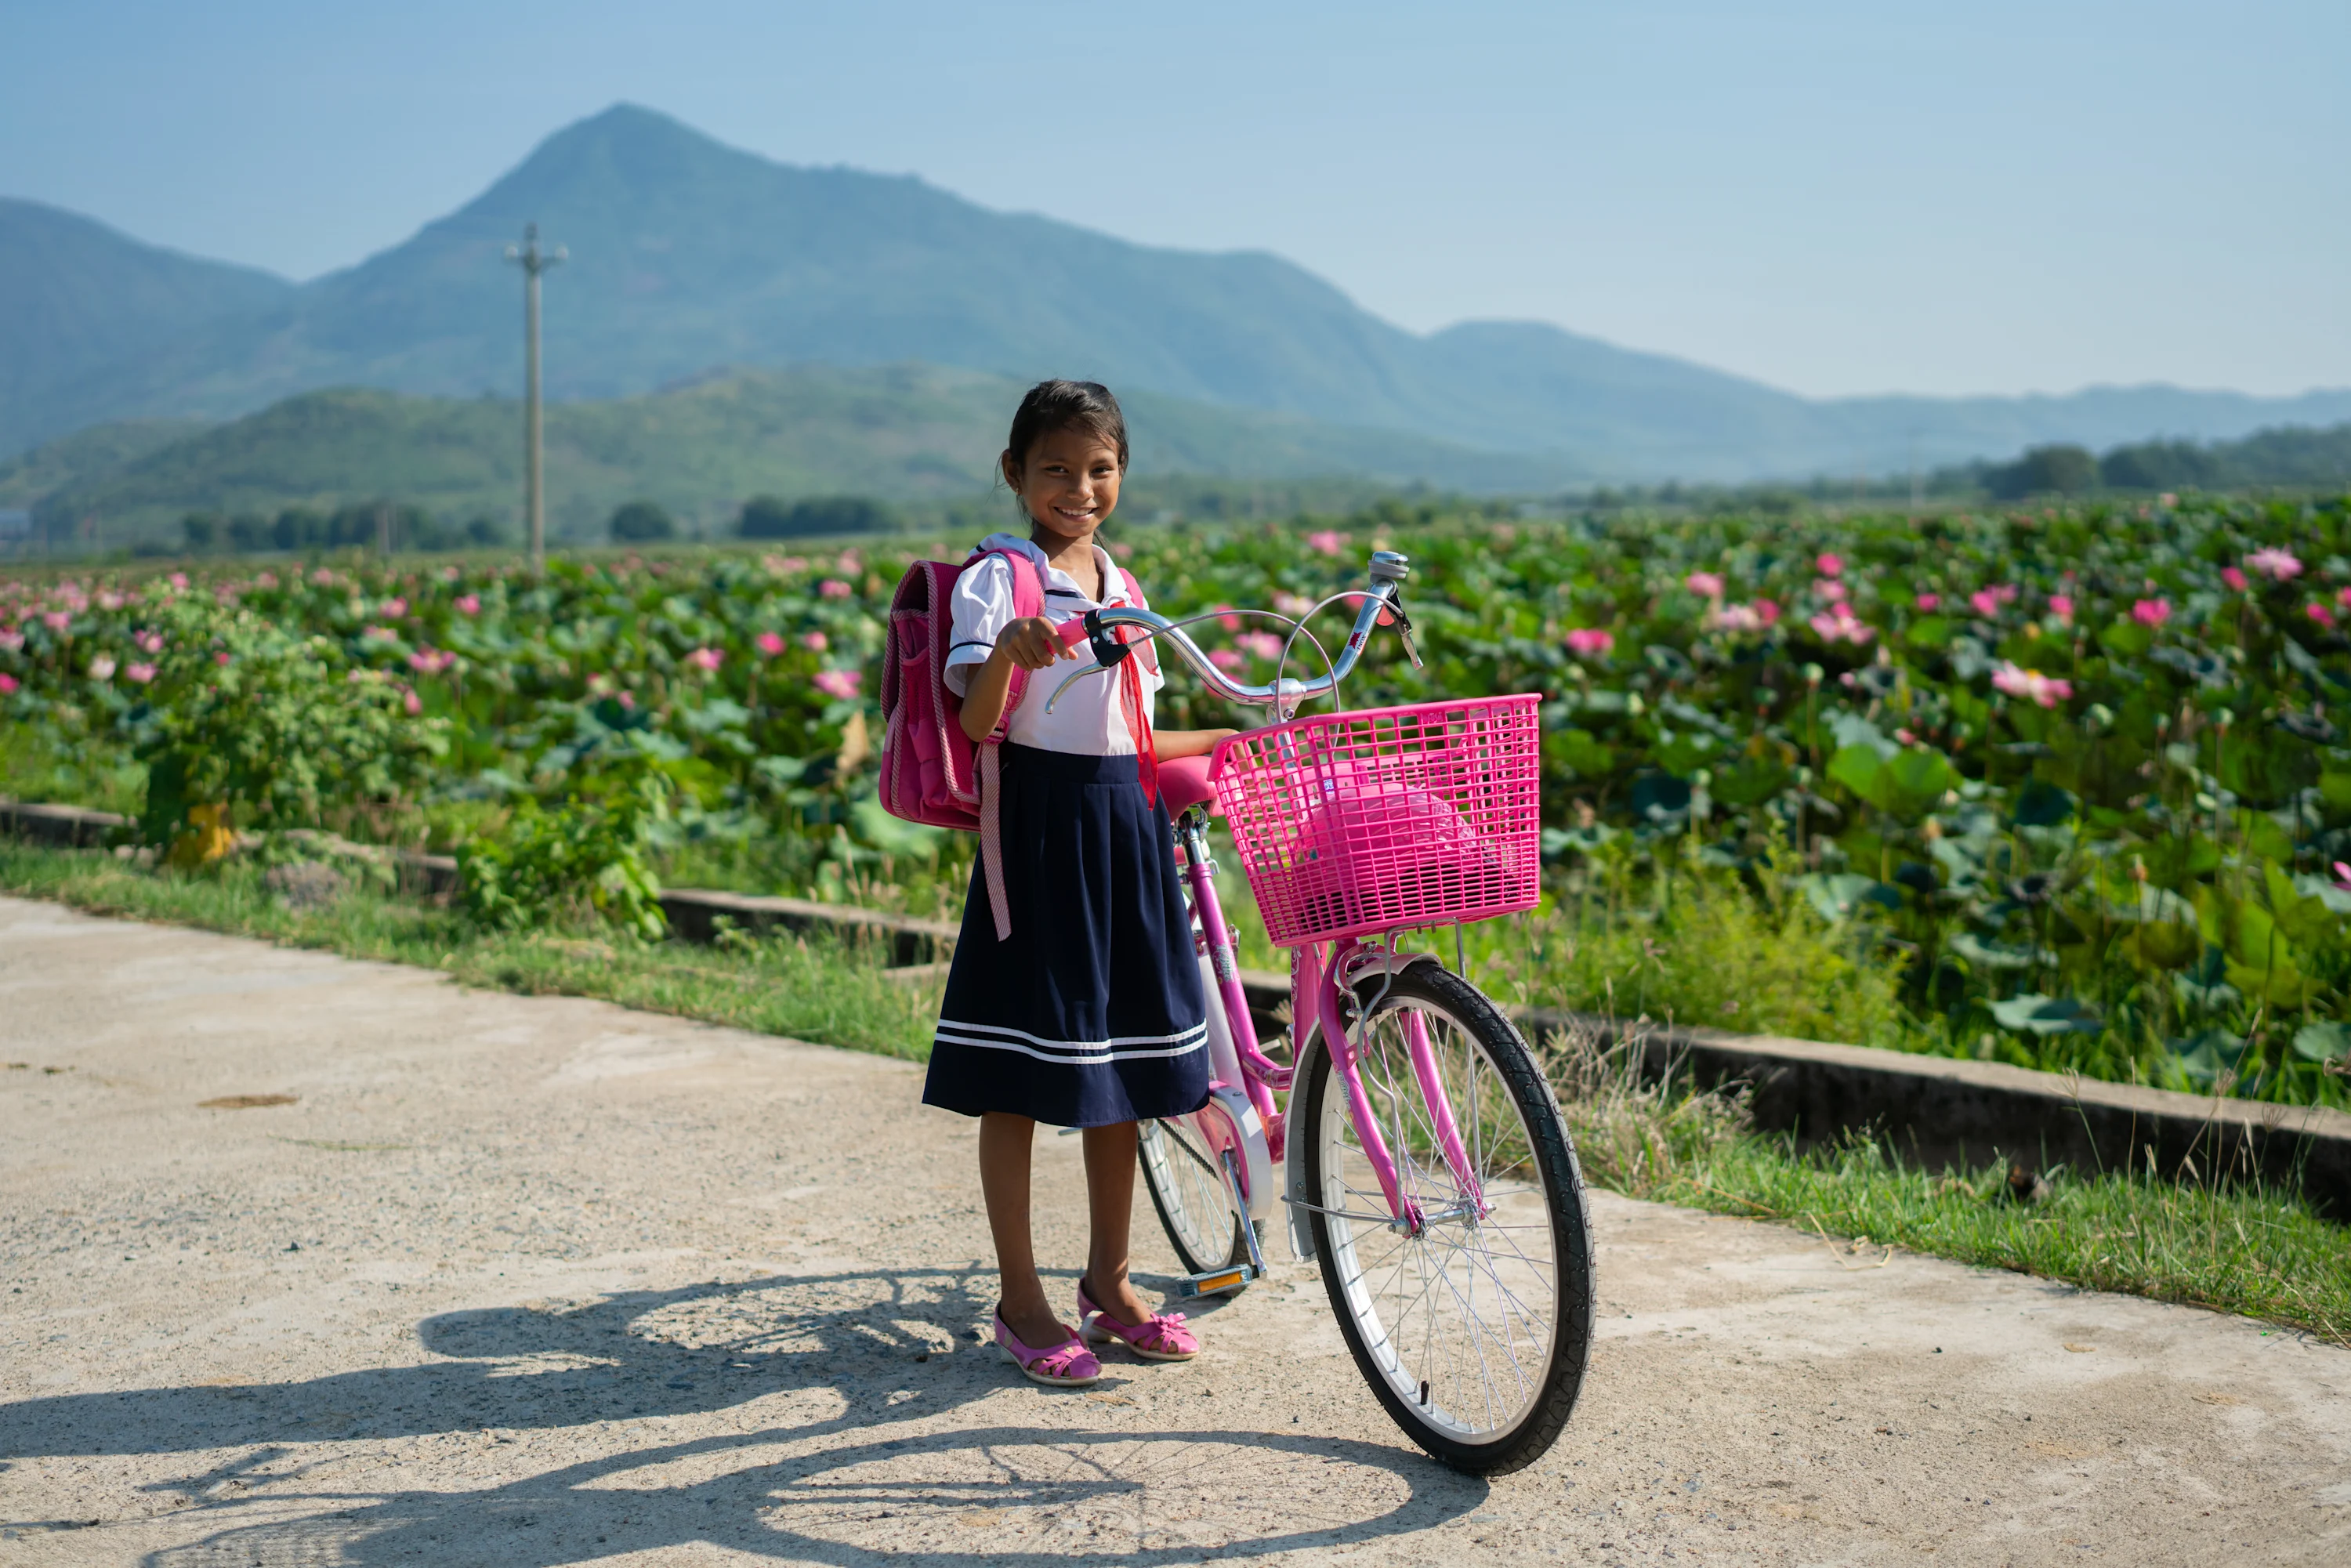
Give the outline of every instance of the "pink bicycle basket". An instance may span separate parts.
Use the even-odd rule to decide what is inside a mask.
[[[1219,804],[1272,942],[1283,947],[1410,927],[1479,920],[1533,908],[1540,892],[1540,693],[1316,716],[1234,736],[1218,745],[1212,769]]]

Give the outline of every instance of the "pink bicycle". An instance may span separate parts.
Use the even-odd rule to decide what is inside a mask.
[[[1296,717],[1304,703],[1334,695],[1378,625],[1393,624],[1419,668],[1399,592],[1408,561],[1384,550],[1371,558],[1371,586],[1322,601],[1361,601],[1348,640],[1320,678],[1247,685],[1227,676],[1174,622],[1137,609],[1097,610],[1064,632],[1089,641],[1094,660],[1055,691],[1130,656],[1124,628],[1161,639],[1228,701],[1273,708],[1275,723],[1227,739],[1209,758],[1164,765],[1159,773],[1184,863],[1207,997],[1214,1082],[1208,1104],[1191,1115],[1145,1124],[1140,1145],[1144,1185],[1189,1277],[1183,1294],[1236,1292],[1264,1273],[1263,1232],[1278,1202],[1287,1209],[1292,1250],[1319,1266],[1346,1343],[1376,1396],[1405,1432],[1443,1463],[1480,1475],[1522,1469],[1547,1450],[1572,1414],[1588,1362],[1593,1319],[1593,1250],[1582,1177],[1552,1089],[1524,1040],[1498,1006],[1432,954],[1401,947],[1403,933],[1531,910],[1539,897],[1539,696],[1531,694]],[[1206,836],[1211,811],[1221,814],[1272,940],[1291,953],[1291,1064],[1283,1066],[1261,1049],[1244,995]]]

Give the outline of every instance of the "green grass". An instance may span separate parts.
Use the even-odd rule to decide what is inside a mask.
[[[1628,1048],[1602,1049],[1588,1037],[1553,1035],[1544,1051],[1587,1177],[1593,1184],[1631,1196],[1782,1223],[1817,1234],[1850,1267],[1865,1267],[1893,1247],[2100,1289],[2270,1320],[2351,1348],[2351,1238],[2294,1194],[2252,1184],[2212,1187],[2178,1184],[2134,1173],[2047,1172],[2049,1196],[2028,1206],[2009,1199],[2006,1166],[1992,1164],[1966,1173],[1928,1171],[1901,1163],[1863,1134],[1806,1151],[1788,1138],[1752,1132],[1741,1098],[1636,1082]]]
[[[2051,1171],[2052,1196],[2029,1208],[2005,1203],[2003,1168],[1938,1175],[1902,1166],[1864,1138],[1811,1153],[1751,1130],[1739,1100],[1635,1082],[1627,1052],[1602,1051],[1587,1040],[1554,1036],[1545,1053],[1590,1181],[1629,1196],[1781,1222],[1817,1234],[1850,1267],[1863,1267],[1890,1246],[2078,1284],[2263,1318],[2351,1347],[2351,1240],[2296,1197],[2269,1189],[2189,1187],[2133,1176],[2077,1176]],[[734,939],[716,947],[634,943],[586,933],[479,934],[453,913],[362,884],[329,906],[291,911],[264,888],[260,866],[239,862],[195,876],[156,873],[102,852],[48,849],[0,841],[0,892],[56,900],[95,914],[174,923],[342,954],[441,969],[465,984],[526,994],[566,994],[918,1061],[926,1059],[940,982],[888,977],[880,950],[798,938]]]

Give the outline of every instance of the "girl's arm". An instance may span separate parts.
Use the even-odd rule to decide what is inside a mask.
[[[998,635],[990,654],[968,681],[958,719],[967,737],[976,744],[987,738],[1003,716],[1008,694],[1010,673],[1016,667],[1032,672],[1047,668],[1058,660],[1077,658],[1076,649],[1061,643],[1051,623],[1041,616],[1012,621]]]
[[[1232,727],[1188,731],[1154,731],[1155,755],[1161,762],[1208,754],[1223,739],[1238,733]]]

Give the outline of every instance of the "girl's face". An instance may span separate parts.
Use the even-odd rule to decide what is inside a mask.
[[[1122,473],[1117,449],[1100,436],[1083,429],[1065,428],[1048,432],[1034,444],[1022,462],[1008,450],[1002,460],[1006,481],[1020,499],[1035,528],[1049,538],[1039,542],[1088,543],[1116,507]]]

